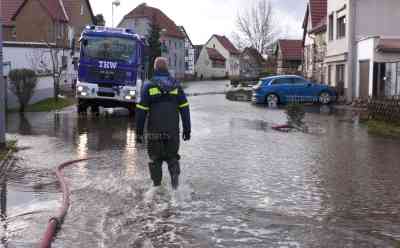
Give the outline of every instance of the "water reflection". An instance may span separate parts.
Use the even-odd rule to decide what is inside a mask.
[[[19,119],[19,126],[18,130],[20,134],[24,135],[28,135],[32,134],[32,127],[30,123],[26,117],[25,114],[20,114]]]

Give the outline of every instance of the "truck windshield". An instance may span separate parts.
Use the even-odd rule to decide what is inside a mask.
[[[112,37],[86,37],[82,45],[82,55],[85,57],[97,59],[116,60],[120,60],[128,63],[132,63],[132,61],[135,56],[136,47],[136,43],[134,40],[122,38]]]

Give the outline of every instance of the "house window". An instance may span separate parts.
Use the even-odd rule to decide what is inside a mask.
[[[15,40],[16,36],[16,27],[15,25],[12,29],[12,38],[14,38]]]
[[[346,35],[346,16],[343,16],[337,19],[337,39],[340,39],[345,37]]]
[[[333,30],[334,32],[333,27],[334,27],[333,22],[334,21],[333,14],[330,14],[329,17],[329,39],[330,41],[333,40],[334,35],[333,34]]]
[[[327,79],[329,87],[330,86],[332,86],[332,65],[328,65],[327,69],[328,71],[327,73],[328,77]]]
[[[84,13],[84,6],[82,3],[80,10],[80,15],[82,15],[83,17]]]
[[[177,56],[175,53],[174,58],[174,66],[176,69],[177,65]]]
[[[216,46],[215,45],[214,43],[213,46],[214,50]]]
[[[225,68],[226,66],[226,65],[225,61],[213,60],[212,63],[212,67],[215,68]]]

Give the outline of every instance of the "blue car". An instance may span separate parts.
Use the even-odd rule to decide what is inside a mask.
[[[290,75],[280,75],[282,76],[277,76],[262,78],[257,85],[253,87],[252,103],[266,103],[270,105],[286,104],[292,102],[318,102],[324,104],[328,104],[335,101],[337,95],[334,89],[324,84],[317,84],[306,80],[300,76]]]

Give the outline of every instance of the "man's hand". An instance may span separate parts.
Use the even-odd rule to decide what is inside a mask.
[[[183,132],[183,140],[185,141],[189,141],[191,138],[191,133],[189,132]]]
[[[139,144],[143,144],[144,142],[144,138],[143,134],[136,134],[136,143]]]

